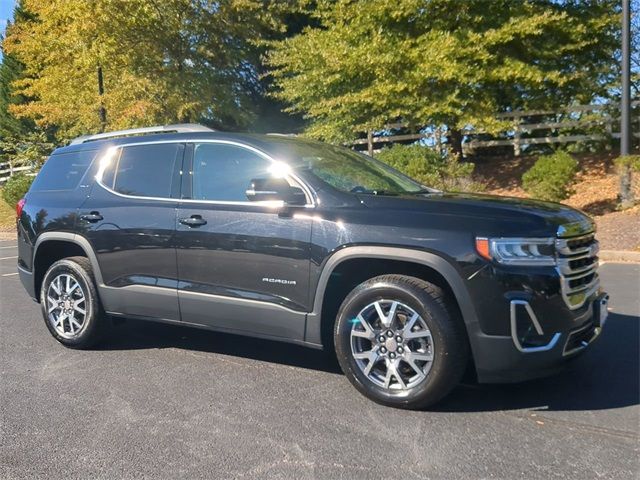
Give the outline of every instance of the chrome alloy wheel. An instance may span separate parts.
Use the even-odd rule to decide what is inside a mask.
[[[361,371],[376,385],[394,391],[402,391],[411,389],[426,380],[433,363],[434,355],[434,342],[430,331],[424,319],[410,307],[398,301],[392,300],[379,300],[363,308],[351,322],[351,349],[352,355]]]
[[[81,333],[85,326],[86,322],[86,308],[85,295],[79,282],[70,274],[60,274],[53,279],[48,288],[46,300],[47,316],[49,321],[52,326],[61,337],[68,339],[75,338]]]

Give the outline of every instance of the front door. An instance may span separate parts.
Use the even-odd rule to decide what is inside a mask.
[[[302,214],[306,207],[282,207],[270,202],[250,202],[245,193],[252,179],[269,177],[273,170],[273,162],[265,155],[249,147],[223,142],[209,142],[190,145],[188,156],[191,160],[190,175],[184,175],[183,198],[178,209],[176,242],[179,277],[178,292],[182,321],[212,326],[223,330],[249,332],[254,334],[302,340],[304,335],[305,312],[308,306],[311,226],[310,216]]]

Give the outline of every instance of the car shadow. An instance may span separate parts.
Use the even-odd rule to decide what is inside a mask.
[[[294,344],[183,326],[141,320],[127,319],[123,321],[116,321],[113,334],[97,348],[104,350],[124,350],[174,348],[246,358],[266,362],[286,365],[338,374],[342,373],[337,362],[323,351]]]
[[[495,385],[462,384],[441,402],[429,410],[443,412],[478,412],[526,409],[556,411],[592,410],[614,409],[640,404],[640,317],[611,313],[604,332],[591,349],[568,364],[566,370],[552,377],[513,384]],[[337,362],[324,352],[301,346],[279,342],[166,324],[134,320],[128,320],[116,326],[116,333],[99,349],[108,350],[129,350],[153,348],[175,348],[227,355],[321,371],[333,374],[342,374]]]

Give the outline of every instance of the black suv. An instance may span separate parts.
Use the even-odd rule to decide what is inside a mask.
[[[40,303],[47,328],[60,343],[72,348],[88,348],[102,338],[116,317],[133,317],[286,341],[334,352],[345,374],[359,391],[381,404],[417,409],[437,402],[457,384],[468,367],[481,382],[518,381],[551,373],[598,338],[606,317],[608,296],[600,291],[594,223],[580,212],[559,204],[482,195],[444,193],[422,185],[370,157],[343,148],[285,136],[219,133],[197,125],[175,125],[82,137],[52,153],[18,208],[19,275],[29,295]]]

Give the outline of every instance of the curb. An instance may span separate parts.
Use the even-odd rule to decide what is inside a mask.
[[[640,252],[629,251],[609,250],[601,250],[598,254],[600,261],[607,262],[623,262],[640,263]]]

